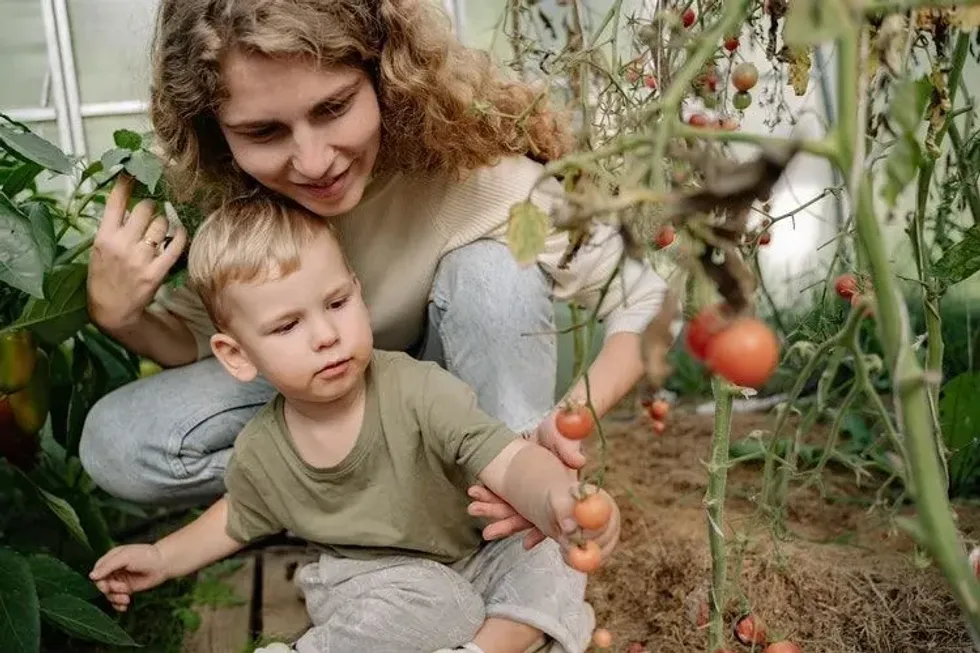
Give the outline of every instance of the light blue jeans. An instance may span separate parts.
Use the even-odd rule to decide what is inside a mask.
[[[160,504],[196,503],[217,498],[224,492],[223,476],[236,436],[248,420],[273,396],[274,390],[261,379],[246,385],[236,381],[212,358],[130,383],[105,396],[93,406],[84,425],[79,453],[84,467],[96,483],[110,494],[139,503]],[[505,245],[483,239],[443,256],[433,282],[426,334],[414,356],[435,361],[475,389],[481,407],[519,433],[536,425],[553,405],[556,380],[556,340],[554,335],[521,335],[554,331],[554,307],[548,278],[537,266],[519,268]]]

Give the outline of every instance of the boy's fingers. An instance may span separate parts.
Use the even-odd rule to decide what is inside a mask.
[[[121,594],[125,594],[130,592],[129,583],[123,580],[109,580],[108,585],[110,593]]]
[[[546,536],[538,528],[534,528],[525,536],[523,544],[525,550],[530,550],[545,540]]]
[[[110,551],[97,561],[89,575],[90,579],[99,581],[118,569],[125,566],[129,558],[129,553],[127,549],[123,548],[117,548]]]
[[[124,593],[114,593],[107,596],[108,600],[114,605],[121,605],[125,606],[129,605],[131,599],[129,595]]]

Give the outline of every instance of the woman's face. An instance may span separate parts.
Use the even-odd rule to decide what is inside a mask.
[[[360,69],[344,67],[316,68],[309,61],[298,59],[278,59],[232,52],[223,63],[222,78],[229,94],[218,109],[219,124],[237,165],[246,173],[266,187],[292,199],[316,214],[329,217],[347,212],[357,205],[369,180],[380,146],[381,121],[377,95],[367,74]]]

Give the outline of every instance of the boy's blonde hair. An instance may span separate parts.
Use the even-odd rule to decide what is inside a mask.
[[[325,232],[337,241],[336,231],[329,221],[301,207],[284,203],[265,196],[253,195],[228,201],[208,216],[196,232],[188,254],[188,284],[200,297],[214,325],[221,331],[227,328],[227,307],[222,301],[223,291],[233,283],[259,282],[288,275],[299,268],[301,251],[317,236]],[[344,264],[350,267],[345,257]]]

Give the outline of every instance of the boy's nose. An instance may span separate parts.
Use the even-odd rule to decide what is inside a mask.
[[[318,350],[332,346],[337,343],[339,339],[339,335],[338,331],[330,321],[331,320],[321,319],[315,325],[312,334],[312,345],[314,350]]]

